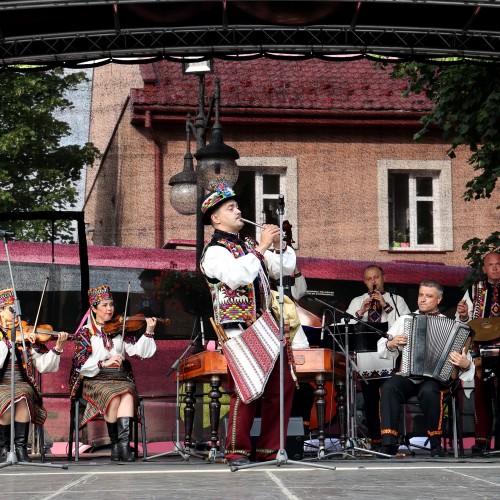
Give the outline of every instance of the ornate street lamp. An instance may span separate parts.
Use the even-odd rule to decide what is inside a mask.
[[[193,156],[190,150],[190,133],[191,115],[188,114],[186,120],[187,150],[184,159],[184,166],[183,171],[172,176],[168,183],[171,186],[170,197],[171,206],[179,213],[183,215],[194,215],[197,211],[197,175],[194,169],[193,162]]]
[[[197,160],[198,164],[198,178],[204,188],[208,189],[212,182],[222,177],[232,186],[235,184],[238,178],[239,170],[236,161],[239,157],[238,152],[233,148],[225,144],[222,137],[222,128],[219,117],[220,85],[218,78],[215,83],[215,92],[214,96],[215,102],[215,117],[214,124],[212,128],[211,139],[209,144],[198,149],[194,156]]]
[[[220,96],[220,82],[216,78],[214,92],[207,112],[205,112],[205,69],[201,74],[197,71],[188,71],[184,72],[196,72],[199,77],[199,108],[194,123],[189,113],[186,119],[187,151],[184,157],[184,166],[183,171],[173,176],[169,181],[169,185],[172,186],[170,198],[172,207],[179,213],[186,215],[196,214],[196,263],[198,267],[203,247],[204,229],[200,208],[212,181],[222,178],[232,186],[237,180],[239,171],[236,161],[240,156],[237,151],[223,142],[221,125],[219,116]],[[197,161],[197,170],[194,169],[191,151],[191,134],[196,138],[197,150],[194,156]],[[206,146],[206,136],[210,126],[212,110],[214,110],[214,122],[211,128],[211,135],[210,142]]]

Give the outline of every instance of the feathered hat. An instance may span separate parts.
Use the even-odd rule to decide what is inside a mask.
[[[211,185],[215,190],[204,201],[201,207],[203,225],[211,225],[211,215],[216,208],[223,202],[232,199],[238,200],[238,197],[228,183],[222,180],[218,180],[215,184]]]

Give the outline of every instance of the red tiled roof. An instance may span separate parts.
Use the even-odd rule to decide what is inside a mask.
[[[151,249],[116,247],[88,246],[89,266],[142,269],[151,269],[162,270],[171,266],[171,262],[175,263],[178,269],[195,270],[195,252],[191,250],[163,249]],[[468,273],[470,268],[430,263],[410,262],[379,262],[383,268],[386,280],[391,283],[400,283],[417,284],[426,279],[433,279],[447,286],[459,286]],[[306,278],[330,280],[353,280],[358,281],[363,272],[364,268],[374,262],[332,259],[304,258],[298,257],[298,264],[301,271]],[[52,263],[52,247],[50,243],[10,242],[9,252],[12,262]],[[54,260],[55,264],[79,265],[78,246],[66,244],[54,244]],[[6,261],[4,246],[0,248],[0,261]]]
[[[366,59],[342,62],[323,61],[314,59],[302,61],[283,61],[264,59],[240,62],[216,60],[214,66],[214,74],[206,74],[207,96],[211,95],[215,76],[221,78],[221,105],[226,109],[287,109],[300,110],[420,112],[430,109],[431,103],[423,96],[400,97],[404,82],[390,78],[391,65],[384,70],[375,68],[374,64]],[[194,75],[183,75],[181,63],[162,61],[149,65],[142,65],[141,70],[145,85],[145,89],[134,89],[132,93],[132,103],[138,105],[187,106],[196,108],[198,100],[198,78]]]

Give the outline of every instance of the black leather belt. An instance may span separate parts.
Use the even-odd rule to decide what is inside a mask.
[[[240,324],[245,330],[246,328],[246,324],[243,322],[231,322],[227,323],[223,323],[222,325],[224,329],[239,328]]]

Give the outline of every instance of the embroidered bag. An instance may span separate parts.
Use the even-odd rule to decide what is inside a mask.
[[[244,403],[248,403],[258,398],[262,395],[266,384],[280,352],[279,329],[271,313],[267,311],[255,321],[252,325],[239,335],[228,340],[223,345],[223,351],[230,371],[233,377],[239,396]]]

